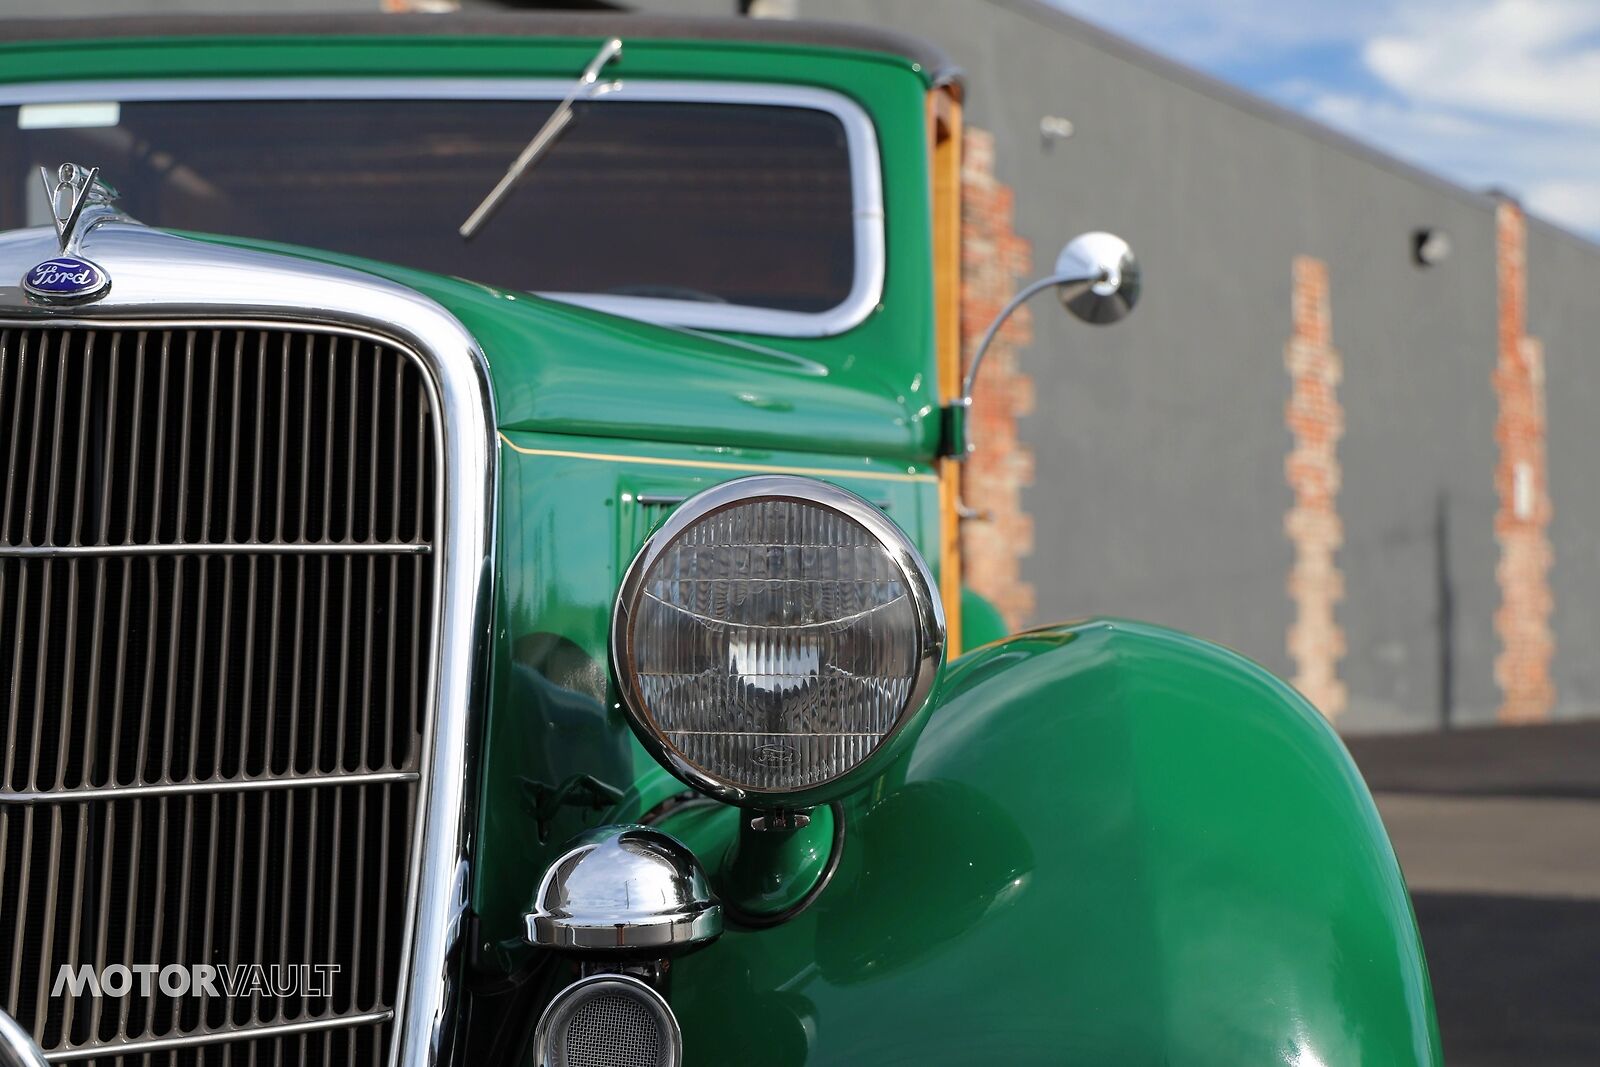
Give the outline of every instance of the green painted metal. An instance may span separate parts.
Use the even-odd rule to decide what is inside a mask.
[[[1135,1063],[1436,1064],[1440,1055],[1423,959],[1400,872],[1368,793],[1333,732],[1297,694],[1252,663],[1195,639],[1138,624],[1095,622],[1036,631],[987,644],[949,666],[921,726],[888,770],[845,800],[845,841],[829,886],[796,919],[767,930],[737,930],[674,965],[673,993],[692,1064]],[[876,123],[883,157],[889,263],[882,307],[840,337],[778,340],[669,331],[457,280],[301,249],[289,251],[380,273],[437,299],[477,335],[490,363],[501,431],[498,582],[490,686],[477,767],[481,791],[472,898],[478,971],[509,973],[529,960],[520,917],[544,867],[565,841],[589,826],[640,819],[684,788],[642,752],[616,703],[606,656],[607,627],[622,568],[671,500],[747,472],[777,468],[827,479],[884,504],[937,568],[939,509],[932,463],[940,442],[932,342],[933,309],[923,73],[901,58],[806,47],[646,41],[629,44],[624,76],[770,81],[827,86],[856,98]],[[207,38],[0,45],[0,80],[15,81],[187,77],[570,76],[593,54],[597,40],[394,38]],[[703,804],[668,815],[732,901],[779,909],[803,895],[824,857],[817,833],[763,842],[741,841],[738,812]],[[962,603],[969,647],[1004,633],[976,597]]]
[[[953,665],[922,737],[895,773],[849,800],[847,837],[839,870],[820,898],[794,921],[766,931],[734,931],[675,967],[674,1004],[683,1022],[688,1061],[698,1064],[974,1063],[1390,1065],[1440,1062],[1425,964],[1399,868],[1359,774],[1328,724],[1289,687],[1235,654],[1175,632],[1137,624],[1096,621],[1026,633],[967,655]]]
[[[609,679],[607,645],[611,611],[622,572],[646,536],[673,506],[649,501],[680,499],[746,472],[745,467],[786,469],[826,479],[880,504],[924,552],[937,552],[939,515],[936,475],[929,466],[792,451],[701,446],[509,431],[501,450],[500,577],[489,706],[482,760],[481,836],[474,903],[479,917],[480,947],[491,961],[510,966],[525,952],[503,944],[517,938],[523,912],[543,867],[564,842],[585,828],[608,822],[635,820],[686,787],[648,756],[633,737]],[[575,775],[588,775],[627,794],[613,809],[594,809],[577,795],[540,826],[529,789],[556,790]]]
[[[877,324],[877,318],[836,339],[745,338],[663,327],[532,296],[365,259],[269,242],[193,235],[229,244],[290,254],[367,271],[414,288],[442,304],[473,332],[489,359],[500,429],[725,447],[824,451],[838,457],[831,465],[861,465],[863,456],[919,461],[933,455],[938,443],[939,415],[927,407],[922,369],[907,359],[858,359],[852,338]],[[617,440],[605,447],[619,452]]]
[[[966,650],[971,650],[1004,638],[1012,633],[1012,629],[1004,618],[989,600],[967,587],[963,587],[961,603],[962,625],[962,637]]]
[[[70,40],[0,42],[0,65],[7,81],[63,82],[131,78],[450,76],[574,77],[592,59],[601,37],[495,37],[441,33],[437,35],[334,34],[325,36],[258,34],[87,38]],[[626,37],[627,52],[607,70],[632,76],[846,85],[880,71],[910,74],[925,87],[929,73],[906,57],[885,53],[795,43]]]
[[[752,813],[707,800],[679,808],[660,820],[659,826],[685,843],[701,857],[719,899],[727,909],[727,922],[737,926],[742,919],[770,920],[802,907],[824,878],[833,854],[835,823],[833,807],[824,805],[811,811],[809,823],[801,829],[752,829]]]

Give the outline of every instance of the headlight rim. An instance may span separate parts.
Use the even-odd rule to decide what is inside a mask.
[[[648,535],[626,570],[614,601],[609,638],[612,671],[622,708],[636,736],[651,755],[692,788],[724,803],[749,808],[789,810],[812,807],[843,795],[891,755],[910,724],[919,719],[937,680],[946,642],[946,626],[942,603],[928,565],[906,534],[877,506],[835,483],[794,475],[752,475],[721,482],[687,498]],[[711,776],[687,760],[666,739],[653,720],[636,683],[631,649],[632,619],[651,565],[663,550],[690,527],[722,511],[758,500],[786,500],[835,510],[862,526],[882,545],[900,571],[912,601],[917,628],[917,668],[908,698],[896,722],[864,760],[829,781],[791,789],[758,790]]]

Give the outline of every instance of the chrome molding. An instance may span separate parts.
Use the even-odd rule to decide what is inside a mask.
[[[58,311],[30,304],[19,283],[25,269],[51,254],[57,239],[49,226],[0,235],[0,322],[24,328],[43,324],[136,327],[264,327],[335,332],[401,346],[423,365],[439,419],[438,539],[435,614],[439,637],[430,671],[432,702],[425,736],[408,914],[391,1065],[427,1065],[452,1062],[455,1052],[461,933],[468,904],[472,803],[469,791],[477,716],[482,706],[492,591],[497,445],[487,368],[474,337],[445,309],[414,291],[361,272],[276,255],[186,239],[114,219],[95,228],[84,240],[85,250],[115,278],[114,290],[95,303]]]
[[[827,112],[842,122],[850,154],[855,243],[855,268],[851,291],[843,302],[830,310],[814,313],[668,299],[541,291],[540,296],[664,325],[789,337],[825,337],[845,332],[867,319],[882,298],[886,260],[881,159],[874,124],[861,106],[839,92],[814,87],[755,83],[629,79],[605,96],[605,100],[745,104],[803,108]],[[571,89],[571,79],[493,78],[350,78],[119,80],[0,85],[0,106],[97,101],[386,99],[441,100],[562,100]]]
[[[177,542],[169,544],[59,546],[0,546],[0,557],[44,558],[111,556],[194,555],[215,554],[238,555],[285,555],[302,554],[315,555],[336,552],[342,555],[422,555],[431,553],[432,547],[426,544],[403,544],[307,542],[289,544],[269,542],[237,543],[192,543]]]
[[[31,1037],[21,1025],[1,1008],[0,1011],[0,1067],[43,1067],[46,1061]]]
[[[174,1038],[157,1038],[125,1043],[116,1046],[90,1045],[43,1057],[47,1063],[63,1063],[108,1056],[129,1056],[251,1039],[299,1034],[351,1027],[374,1025],[388,1021],[394,1014],[390,1011],[345,1014],[283,1024],[270,1024],[238,1029],[188,1035]]]
[[[121,786],[78,788],[55,791],[0,791],[0,805],[57,804],[146,797],[255,791],[326,786],[348,786],[416,781],[422,776],[408,770],[346,774],[289,775],[216,781],[171,782]]]
[[[688,499],[687,494],[674,494],[642,493],[634,496],[634,501],[643,506],[673,507]],[[886,512],[891,510],[892,504],[888,499],[874,499],[869,502],[879,509]]]
[[[760,793],[709,775],[683,757],[662,735],[650,717],[637,683],[631,642],[632,618],[644,593],[645,579],[655,559],[687,529],[714,513],[758,499],[795,500],[835,511],[860,525],[879,541],[900,570],[913,603],[919,632],[917,672],[897,722],[880,740],[874,753],[887,750],[890,741],[927,702],[937,676],[946,640],[945,616],[931,572],[910,539],[879,508],[852,492],[818,479],[779,475],[755,475],[717,484],[689,498],[645,540],[626,572],[615,600],[609,638],[611,658],[624,708],[643,747],[682,780],[700,792],[727,803],[745,806],[783,806],[786,793],[815,792],[818,787]],[[871,755],[832,781],[850,778],[857,769],[873,761]]]

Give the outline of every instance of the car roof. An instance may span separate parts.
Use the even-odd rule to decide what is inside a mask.
[[[958,82],[960,73],[947,54],[931,43],[911,35],[859,25],[822,21],[639,15],[623,13],[561,12],[498,13],[277,15],[157,15],[64,19],[32,18],[0,20],[0,43],[124,38],[262,35],[295,36],[356,36],[537,37],[608,37],[750,42],[860,50],[895,55],[918,65],[931,83]]]

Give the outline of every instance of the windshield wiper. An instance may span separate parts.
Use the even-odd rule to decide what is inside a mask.
[[[622,84],[619,80],[596,84],[600,73],[609,63],[621,56],[623,45],[619,38],[610,38],[585,68],[575,85],[517,157],[500,180],[459,228],[460,237],[470,241],[500,206],[515,185],[572,121],[575,103],[579,98],[592,99],[620,88]]]

